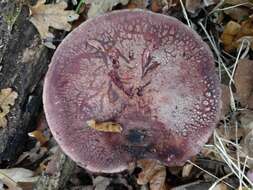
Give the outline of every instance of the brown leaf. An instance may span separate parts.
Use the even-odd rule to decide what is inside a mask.
[[[247,106],[249,98],[252,95],[253,91],[253,61],[251,60],[245,59],[238,61],[238,65],[236,70],[234,79],[235,79],[236,94],[238,95],[240,101],[243,106]]]
[[[138,164],[138,166],[142,168],[142,172],[138,175],[137,183],[140,185],[150,184],[150,190],[167,190],[165,181],[166,179],[166,170],[165,166],[154,160],[139,160],[137,164]]]
[[[251,132],[249,131],[253,130],[253,111],[247,110],[243,110],[242,112],[241,110],[240,120],[242,128],[244,128],[246,131],[246,133]]]
[[[151,10],[154,12],[160,12],[164,7],[168,5],[168,4],[167,0],[153,0],[151,4]]]
[[[248,107],[249,109],[253,109],[253,93],[252,93],[248,100]]]
[[[136,8],[145,9],[147,6],[148,5],[146,0],[130,0],[128,4],[127,3],[127,7],[128,9],[132,9]]]
[[[221,183],[217,184],[214,188],[211,189],[214,190],[228,190],[228,186],[227,185],[223,183]]]
[[[30,7],[31,15],[30,21],[32,22],[37,29],[40,35],[42,40],[46,42],[43,43],[48,47],[54,49],[55,47],[50,40],[54,38],[53,34],[49,32],[49,27],[53,27],[53,28],[61,30],[70,31],[71,29],[71,24],[67,23],[78,19],[79,15],[74,12],[76,11],[68,10],[64,10],[67,8],[67,4],[65,1],[61,1],[57,3],[53,4],[45,4],[46,0],[38,0],[37,4],[34,6]]]
[[[225,0],[224,3],[232,5],[244,4],[244,6],[251,7],[252,7],[253,3],[252,5],[252,0]]]
[[[243,151],[244,153],[240,155],[243,157],[244,157],[247,155],[251,157],[253,156],[253,111],[247,110],[242,110],[239,119],[240,119],[241,127],[244,131],[243,139],[242,143]],[[253,163],[252,160],[249,160],[248,163],[249,166],[253,167]]]
[[[94,129],[98,131],[107,132],[119,133],[122,132],[122,126],[121,128],[120,124],[112,122],[104,122],[98,123],[94,120],[89,120],[86,122],[89,127]]]
[[[231,51],[237,48],[237,49],[240,48],[244,39],[248,39],[246,40],[251,43],[250,44],[251,49],[253,49],[253,19],[251,18],[250,18],[246,20],[240,23],[240,24],[234,21],[231,21],[227,23],[221,36],[221,40],[224,45],[224,49],[227,51]]]
[[[243,148],[244,151],[248,156],[253,157],[253,130],[251,130],[245,137],[244,139]]]
[[[221,98],[222,100],[221,118],[219,119],[221,119],[229,112],[230,108],[230,91],[228,86],[223,84],[221,84],[221,88],[222,94]]]
[[[241,29],[241,25],[234,21],[231,21],[229,22],[225,25],[224,30],[221,36],[221,41],[222,41],[224,45],[224,49],[227,51],[230,51],[235,48],[235,45],[232,43],[236,41],[235,36],[239,33]]]
[[[49,139],[43,134],[43,132],[39,130],[34,130],[36,131],[31,131],[33,132],[27,134],[32,137],[34,137],[39,143],[40,141],[40,145],[44,145],[47,141],[48,142]]]
[[[196,13],[197,10],[201,8],[201,0],[186,0],[185,6],[187,11],[193,14]]]
[[[248,8],[244,7],[235,7],[230,9],[224,10],[224,13],[228,15],[232,18],[232,19],[237,21],[239,23],[250,15],[250,10]]]
[[[18,94],[10,88],[5,88],[7,89],[2,89],[0,92],[0,128],[2,127],[6,127],[7,125],[7,121],[6,116],[9,112],[10,110],[10,106],[13,106],[15,102],[16,97],[17,99]]]

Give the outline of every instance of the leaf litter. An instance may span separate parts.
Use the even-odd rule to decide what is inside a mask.
[[[31,6],[30,9],[30,13],[31,17],[30,20],[34,25],[37,29],[39,33],[42,40],[43,44],[49,48],[55,49],[55,45],[52,43],[53,37],[54,39],[54,34],[49,31],[49,27],[52,27],[56,29],[61,30],[70,31],[71,29],[71,24],[68,23],[78,19],[79,16],[75,11],[71,10],[64,10],[66,9],[68,5],[65,1],[61,1],[57,3],[53,4],[45,4],[47,0],[38,0],[37,4],[35,6]]]
[[[2,128],[7,126],[7,121],[6,116],[9,112],[11,108],[15,103],[15,101],[18,96],[17,92],[14,91],[10,88],[5,88],[0,91],[0,129],[2,126]]]
[[[162,0],[149,1],[145,0],[110,0],[106,1],[88,0],[82,2],[87,10],[80,12],[85,18],[96,16],[115,9],[132,8],[141,8],[177,17],[197,30],[214,52],[218,72],[220,76],[222,93],[222,111],[219,123],[212,137],[199,154],[190,160],[182,167],[169,168],[153,161],[147,160],[138,161],[138,167],[134,167],[132,171],[125,172],[115,175],[92,174],[86,175],[86,179],[91,178],[91,182],[83,183],[84,178],[80,178],[77,183],[77,175],[72,176],[73,182],[66,185],[71,189],[108,189],[112,187],[117,189],[121,184],[126,189],[148,189],[152,190],[165,189],[189,189],[199,187],[203,189],[222,190],[231,189],[246,190],[253,188],[253,109],[252,54],[252,27],[252,0],[227,0],[223,1],[209,0],[198,1]],[[31,7],[31,21],[36,27],[44,44],[51,48],[55,48],[52,40],[56,37],[51,31],[50,27],[61,30],[71,31],[71,22],[79,17],[74,10],[66,10],[67,4],[62,1],[51,4],[45,4],[45,1],[39,0],[35,6]],[[48,168],[48,164],[55,153],[54,149],[56,144],[53,138],[47,135],[46,131],[38,128],[30,134],[30,138],[36,141],[35,146],[22,154],[14,167],[25,167],[24,163],[29,162],[33,167],[33,171],[40,173]],[[22,189],[11,176],[5,179],[5,183],[15,190]],[[7,108],[4,118],[14,104],[18,94],[12,93],[9,103],[4,103]],[[83,176],[86,171],[79,167],[79,171]],[[0,100],[6,92],[1,91]],[[139,166],[142,171],[137,171]]]

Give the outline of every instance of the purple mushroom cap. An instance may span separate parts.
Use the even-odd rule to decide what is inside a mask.
[[[125,170],[130,162],[145,158],[158,160],[169,166],[182,165],[185,161],[198,153],[211,135],[216,124],[220,110],[220,96],[219,81],[215,71],[214,60],[211,52],[198,34],[176,19],[171,17],[142,10],[115,11],[86,21],[67,36],[60,45],[54,55],[45,79],[43,98],[46,117],[53,135],[64,152],[81,166],[93,172],[100,172],[111,173]],[[86,122],[93,119],[98,122],[113,121],[120,124],[123,130],[121,133],[103,132],[87,127]]]

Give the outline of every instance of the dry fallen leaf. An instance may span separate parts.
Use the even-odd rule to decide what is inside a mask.
[[[253,171],[251,170],[250,169],[247,173],[247,176],[252,183],[253,181]]]
[[[127,3],[127,8],[130,9],[138,8],[143,9],[145,9],[148,5],[147,1],[145,0],[130,0],[128,4]]]
[[[53,27],[53,28],[61,30],[70,31],[71,29],[71,24],[67,23],[78,19],[79,15],[74,12],[76,11],[68,10],[64,10],[67,8],[67,4],[65,1],[61,1],[57,3],[53,4],[45,4],[46,0],[38,0],[37,4],[34,6],[30,7],[31,15],[30,21],[32,22],[37,29],[40,35],[42,40],[47,47],[52,48],[54,49],[55,47],[52,43],[52,39],[55,38],[53,34],[49,32],[49,27]]]
[[[93,190],[106,190],[108,185],[110,184],[111,180],[112,179],[105,177],[100,176],[96,177],[93,181],[93,186],[96,188]]]
[[[151,10],[154,12],[159,12],[166,6],[170,7],[169,6],[169,1],[165,0],[152,0],[151,5]]]
[[[224,45],[224,49],[228,52],[241,47],[243,41],[244,41],[243,48],[245,48],[247,47],[246,42],[249,43],[251,49],[253,49],[253,20],[252,18],[248,18],[248,19],[239,23],[235,22],[236,21],[231,21],[227,23],[221,36],[221,40]]]
[[[252,1],[253,0],[225,0],[224,3],[231,5],[245,4],[244,5],[244,6],[251,7],[253,6]]]
[[[89,120],[86,122],[89,127],[94,129],[98,131],[107,132],[119,133],[122,132],[122,126],[121,128],[120,124],[112,122],[104,122],[98,123],[94,120]]]
[[[32,137],[34,137],[39,143],[40,141],[40,145],[44,145],[47,141],[48,142],[49,139],[45,136],[41,130],[37,130],[33,131],[27,134]]]
[[[252,93],[248,100],[248,108],[253,110],[253,93]]]
[[[228,190],[228,186],[227,185],[223,183],[221,183],[217,184],[214,188],[211,189],[214,190]]]
[[[235,74],[234,81],[235,79],[236,94],[238,95],[239,99],[239,100],[243,106],[247,106],[249,98],[253,93],[253,61],[251,60],[245,59],[238,61],[238,65]]]
[[[154,160],[139,160],[137,163],[138,166],[142,168],[142,172],[138,175],[137,183],[140,185],[145,185],[149,183],[150,187],[150,190],[166,190],[166,181],[165,183],[166,177],[166,170],[165,166]]]
[[[243,151],[240,156],[243,157],[248,156],[253,157],[253,111],[249,110],[242,110],[239,118],[241,125],[240,125],[241,127],[237,129],[243,129],[244,132],[242,144]],[[247,164],[253,169],[253,164],[252,160],[249,160]]]
[[[190,174],[192,170],[193,166],[192,164],[185,164],[182,171],[182,177],[188,177]]]
[[[221,95],[222,105],[220,119],[224,119],[222,118],[229,112],[230,108],[230,90],[228,86],[223,84],[221,84],[222,97]]]
[[[22,190],[22,188],[20,188],[19,183],[29,183],[31,184],[36,182],[38,178],[39,177],[34,177],[34,172],[30,170],[23,168],[13,168],[9,169],[0,169],[0,181],[7,186],[9,190]]]
[[[7,89],[2,89],[0,92],[0,128],[2,127],[6,127],[7,125],[7,119],[4,117],[9,113],[10,109],[10,106],[13,106],[15,102],[16,97],[17,99],[18,94],[10,88],[5,88]]]
[[[87,0],[86,3],[87,4],[91,4],[90,7],[90,8],[87,14],[89,18],[99,15],[100,15],[107,12],[112,10],[113,7],[119,4],[126,5],[128,4],[129,0]]]
[[[201,6],[201,0],[186,0],[185,5],[187,11],[193,14],[195,14],[197,10],[200,10]]]
[[[28,151],[23,152],[19,157],[15,164],[16,165],[17,165],[25,160],[29,160],[30,163],[34,163],[43,157],[48,151],[49,150],[45,147],[41,147],[40,142],[37,142],[35,146],[35,147]]]
[[[241,110],[240,118],[239,116],[241,124],[242,128],[243,128],[248,132],[252,130],[253,130],[253,111],[247,110],[243,110],[242,112]]]
[[[253,157],[253,130],[252,130],[245,136],[243,146],[244,154],[245,152],[248,156]]]
[[[242,21],[250,15],[250,10],[248,8],[244,7],[235,7],[233,8],[224,10],[224,13],[228,15],[234,20],[235,20],[240,23]]]
[[[236,34],[237,35],[241,29],[241,25],[234,21],[231,21],[229,22],[225,25],[224,30],[221,36],[221,41],[222,41],[224,45],[224,49],[227,51],[230,51],[234,49],[235,47],[234,43],[235,43],[236,39],[235,41]]]

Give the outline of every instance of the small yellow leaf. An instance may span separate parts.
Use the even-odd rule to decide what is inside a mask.
[[[10,88],[5,88],[7,89],[2,89],[0,92],[0,127],[6,127],[7,125],[7,119],[4,117],[9,113],[10,109],[10,106],[13,106],[18,95],[16,92],[12,91],[12,89]]]
[[[40,145],[44,145],[47,141],[48,143],[48,138],[44,135],[42,131],[38,130],[36,130],[30,133],[28,133],[28,135],[34,137],[39,143],[40,141]]]
[[[55,48],[55,47],[52,43],[52,39],[55,38],[53,34],[49,32],[49,27],[53,27],[53,28],[61,30],[70,31],[71,29],[71,24],[67,23],[78,19],[79,15],[74,12],[76,11],[70,10],[64,10],[67,8],[67,4],[65,1],[61,1],[57,3],[53,4],[43,4],[47,1],[45,0],[38,0],[37,4],[36,5],[31,7],[30,10],[31,12],[31,16],[30,20],[34,25],[37,29],[40,35],[42,40],[46,42],[43,44],[50,48]]]
[[[86,122],[89,127],[94,129],[98,131],[107,132],[119,133],[122,132],[122,128],[120,124],[112,122],[106,122],[96,123],[96,121],[92,119],[93,120],[89,120]]]
[[[231,21],[227,23],[224,29],[224,32],[222,32],[230,35],[234,35],[238,34],[241,28],[240,24],[236,23],[238,22]]]

